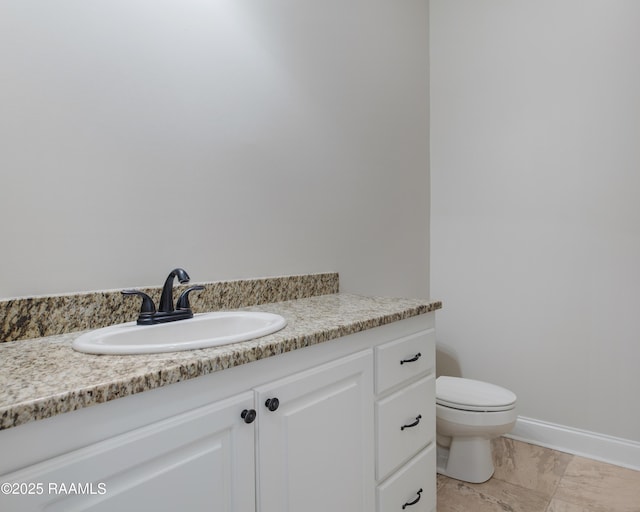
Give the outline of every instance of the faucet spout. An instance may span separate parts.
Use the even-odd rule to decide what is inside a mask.
[[[189,282],[190,278],[186,271],[181,268],[176,268],[169,274],[164,284],[158,309],[159,312],[170,313],[174,311],[173,294],[173,283],[175,278],[177,277],[180,283],[184,284]]]

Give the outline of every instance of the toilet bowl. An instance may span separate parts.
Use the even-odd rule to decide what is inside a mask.
[[[481,483],[492,477],[494,470],[491,449],[491,439],[511,431],[516,421],[516,395],[507,389],[481,381],[445,376],[436,378],[436,422],[437,444],[437,472],[455,479],[473,483]]]

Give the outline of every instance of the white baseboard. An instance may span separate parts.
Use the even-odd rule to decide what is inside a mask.
[[[640,443],[635,441],[623,439],[524,417],[518,417],[515,428],[506,437],[536,445],[589,458],[640,471]]]

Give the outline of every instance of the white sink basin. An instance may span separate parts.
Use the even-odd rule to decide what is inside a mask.
[[[169,352],[206,348],[254,339],[280,330],[286,326],[287,322],[282,316],[263,312],[232,311],[197,314],[192,318],[163,324],[140,326],[133,322],[106,327],[85,333],[73,341],[73,349],[82,352],[96,354],[135,354]]]

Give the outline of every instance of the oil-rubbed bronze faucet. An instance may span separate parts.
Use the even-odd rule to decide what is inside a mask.
[[[193,314],[189,302],[189,295],[192,291],[203,290],[204,286],[197,285],[188,288],[181,294],[174,309],[173,296],[173,287],[174,279],[177,277],[180,283],[184,284],[189,282],[190,278],[186,271],[181,268],[176,268],[170,273],[165,281],[162,292],[159,305],[159,311],[157,311],[153,300],[145,293],[138,290],[123,290],[122,295],[137,295],[142,297],[142,305],[137,321],[137,325],[150,325],[192,318]]]

